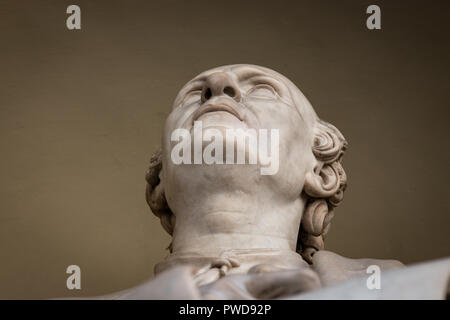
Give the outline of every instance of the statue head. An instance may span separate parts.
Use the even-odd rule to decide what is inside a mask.
[[[319,118],[304,95],[289,79],[274,71],[263,67],[251,65],[231,65],[212,69],[202,73],[187,83],[179,92],[174,102],[172,110],[166,121],[162,138],[162,148],[152,156],[146,178],[147,182],[146,197],[152,212],[161,219],[162,226],[175,239],[183,236],[179,225],[192,224],[193,214],[206,231],[230,234],[236,229],[243,233],[254,233],[271,234],[291,239],[293,249],[298,251],[309,264],[315,251],[324,249],[324,239],[329,229],[335,208],[342,201],[346,183],[346,176],[341,163],[347,143],[337,128]],[[195,142],[196,123],[201,123],[201,137],[210,131],[215,133],[214,137],[205,140],[217,142],[219,134],[223,134],[223,144],[235,149],[244,148],[250,144],[230,143],[225,131],[239,129],[243,132],[270,132],[276,130],[278,140],[270,140],[268,150],[275,152],[278,163],[270,174],[261,174],[268,163],[236,164],[225,162],[226,150],[219,155],[224,161],[212,163],[194,162],[195,154],[200,149],[200,156],[207,147],[205,141],[201,140],[199,148],[189,146],[189,155],[184,154],[193,164],[180,164],[173,160],[175,142],[181,140]],[[225,212],[240,211],[244,213],[236,221],[227,218]],[[245,153],[245,161],[253,156],[247,149]],[[179,140],[174,140],[174,133],[181,129],[180,133]],[[225,217],[217,223],[218,211]],[[195,236],[201,236],[202,231],[194,230]],[[217,147],[212,155],[218,156]],[[178,247],[184,246],[180,240]],[[168,249],[174,250],[172,243]],[[275,218],[278,223],[272,224]]]

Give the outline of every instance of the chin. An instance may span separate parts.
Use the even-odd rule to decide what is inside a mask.
[[[256,184],[260,183],[264,176],[260,176],[259,165],[250,165],[218,164],[204,165],[189,165],[171,166],[173,180],[170,185],[184,186],[189,185],[189,189],[195,194],[197,189],[208,190],[208,193],[212,193],[225,191],[230,192],[244,192],[253,193]]]

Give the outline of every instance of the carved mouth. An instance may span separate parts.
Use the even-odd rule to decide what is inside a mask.
[[[194,121],[195,121],[201,116],[206,113],[216,112],[221,111],[230,113],[241,121],[243,120],[237,110],[233,107],[229,105],[225,104],[209,104],[197,110],[194,115],[193,120]]]

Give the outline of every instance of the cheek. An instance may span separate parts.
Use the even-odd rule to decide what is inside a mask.
[[[282,128],[280,131],[280,164],[285,163],[286,172],[292,176],[289,176],[298,182],[296,183],[301,183],[307,171],[313,166],[314,158],[312,152],[312,130],[304,123],[296,109],[295,112],[287,112],[283,114],[283,123]]]
[[[274,184],[288,196],[293,199],[297,197],[302,192],[306,174],[314,165],[314,159],[312,155],[312,151],[305,130],[297,127],[286,128],[280,132],[280,139],[279,160],[280,166],[278,174],[274,178],[278,183]]]
[[[284,127],[280,132],[280,157],[285,157],[285,161],[299,168],[299,170],[303,172],[309,168],[308,163],[312,162],[312,132],[304,123],[298,115],[296,118],[287,120]]]
[[[310,157],[312,153],[311,149],[312,145],[312,129],[304,122],[296,108],[280,101],[260,100],[262,101],[253,101],[247,105],[258,119],[259,124],[259,128],[266,129],[279,129],[280,164],[286,161],[286,163],[294,165],[293,161],[302,162],[311,161]],[[300,167],[305,167],[302,163]]]
[[[258,120],[260,128],[267,129],[279,129],[280,131],[286,129],[292,130],[294,128],[300,125],[301,120],[297,110],[293,107],[278,100],[273,100],[259,99],[257,100],[248,101],[246,105],[252,113],[254,113]]]
[[[164,126],[163,135],[163,144],[170,141],[171,135],[174,130],[183,128],[189,130],[192,125],[192,118],[193,114],[199,105],[194,103],[190,105],[177,107],[173,109],[166,119]]]

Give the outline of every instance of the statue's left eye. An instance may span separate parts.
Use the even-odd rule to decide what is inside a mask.
[[[275,98],[278,96],[276,92],[272,86],[264,84],[259,84],[254,87],[247,92],[247,96],[254,96],[260,98]]]

